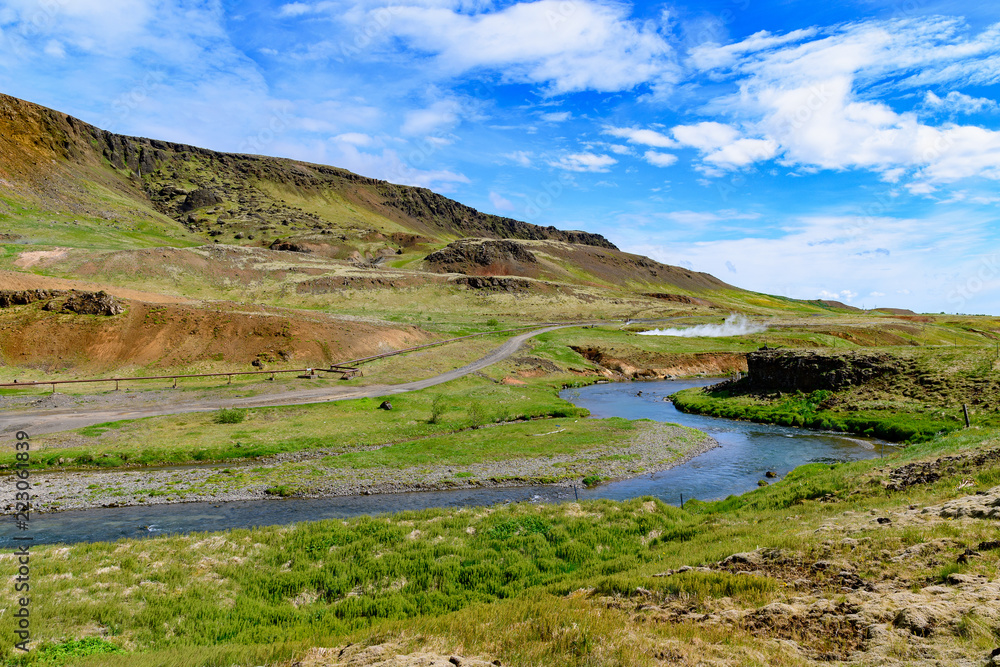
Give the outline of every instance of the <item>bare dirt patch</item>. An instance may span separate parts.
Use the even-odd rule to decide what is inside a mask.
[[[63,257],[67,254],[68,249],[64,248],[57,248],[57,249],[46,251],[26,251],[19,254],[18,258],[14,262],[14,266],[21,268],[29,268],[44,262],[47,263],[47,260],[57,260]]]

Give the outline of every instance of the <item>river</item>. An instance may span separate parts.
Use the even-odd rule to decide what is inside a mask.
[[[649,495],[673,504],[692,498],[711,500],[752,490],[769,470],[780,477],[799,465],[812,462],[841,462],[878,457],[884,443],[803,429],[749,423],[681,413],[665,398],[678,390],[710,384],[714,379],[605,384],[563,391],[561,396],[579,406],[587,408],[595,418],[612,416],[673,422],[705,431],[718,441],[720,446],[670,470],[600,485],[593,489],[541,486],[504,489],[475,489],[310,499],[294,499],[217,503],[205,502],[81,510],[31,515],[30,530],[17,536],[31,536],[33,544],[91,542],[195,531],[213,531],[432,508],[486,505],[508,502],[561,502],[575,499],[607,498],[620,500]],[[0,518],[0,547],[7,549],[14,545],[15,530],[13,517]]]

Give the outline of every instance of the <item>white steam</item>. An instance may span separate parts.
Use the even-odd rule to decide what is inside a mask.
[[[744,335],[763,332],[767,330],[766,326],[749,321],[746,317],[740,314],[733,313],[721,324],[706,324],[680,328],[657,329],[638,333],[641,335],[672,336],[685,337],[723,337]]]

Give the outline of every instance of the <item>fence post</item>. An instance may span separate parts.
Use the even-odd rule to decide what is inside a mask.
[[[971,426],[969,414],[967,405],[963,403],[963,410],[966,427],[967,429]]]

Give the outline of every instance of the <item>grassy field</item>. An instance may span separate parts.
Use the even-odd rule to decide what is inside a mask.
[[[683,510],[644,498],[626,502],[595,501],[557,506],[532,505],[431,511],[212,534],[33,549],[33,633],[42,640],[31,657],[13,656],[12,616],[0,617],[0,648],[9,664],[113,665],[125,658],[110,651],[126,651],[130,666],[262,664],[299,657],[308,646],[395,642],[495,657],[510,665],[654,665],[656,652],[667,647],[717,656],[728,664],[805,664],[809,654],[848,652],[856,638],[801,630],[793,635],[806,656],[747,628],[695,623],[698,614],[720,609],[758,609],[777,602],[788,604],[806,594],[835,601],[844,597],[836,570],[809,568],[810,563],[848,560],[862,581],[888,581],[904,595],[915,595],[958,574],[997,577],[996,559],[976,558],[954,565],[965,546],[996,538],[988,521],[877,525],[871,518],[965,495],[955,481],[968,479],[976,490],[1000,484],[997,458],[982,465],[958,462],[937,481],[894,492],[872,482],[911,461],[996,448],[997,432],[978,430],[915,445],[887,459],[800,468],[775,485],[715,503],[692,503]],[[761,572],[742,575],[717,566],[666,577],[657,575],[684,566],[713,565],[732,553],[774,549],[804,565],[803,573]],[[987,653],[993,627],[956,611],[953,626],[935,631],[936,642],[971,658]],[[640,602],[653,609],[682,608],[691,612],[676,622],[636,622]],[[938,545],[935,559],[885,559],[928,543]],[[849,525],[852,540],[830,539],[831,522]],[[915,656],[904,643],[892,650]],[[83,658],[87,651],[109,652]]]
[[[542,382],[514,387],[500,385],[474,376],[425,390],[388,397],[394,407],[391,411],[377,410],[383,398],[366,399],[289,407],[257,408],[245,411],[239,423],[218,423],[218,413],[191,413],[98,425],[63,433],[39,436],[33,462],[40,467],[54,467],[63,458],[64,465],[114,467],[125,465],[151,465],[230,460],[309,450],[342,453],[441,435],[488,424],[541,417],[580,417],[588,413],[557,397],[551,386]],[[12,452],[0,456],[2,464],[10,465],[14,460]]]

